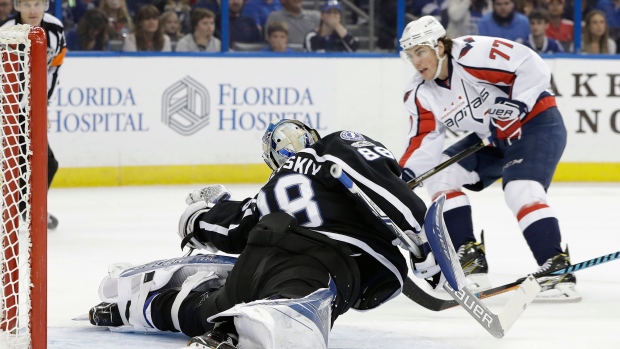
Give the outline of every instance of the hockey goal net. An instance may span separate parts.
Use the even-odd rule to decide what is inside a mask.
[[[2,216],[0,223],[0,348],[45,348],[47,340],[46,326],[47,280],[46,268],[47,250],[47,223],[46,202],[47,180],[47,74],[46,59],[47,53],[45,33],[41,28],[33,28],[26,24],[0,28],[0,158],[1,186],[0,209]]]

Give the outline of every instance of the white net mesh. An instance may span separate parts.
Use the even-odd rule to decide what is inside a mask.
[[[30,94],[30,42],[28,38],[30,26],[19,25],[0,29],[0,162],[2,197],[0,201],[0,210],[2,214],[0,225],[0,349],[9,348],[30,348],[29,323],[30,297],[30,264],[28,255],[30,246],[28,226],[30,222],[30,155],[31,155],[29,106]]]

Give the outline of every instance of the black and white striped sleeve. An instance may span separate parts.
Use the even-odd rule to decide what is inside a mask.
[[[57,85],[59,81],[59,74],[60,68],[63,63],[67,51],[63,25],[62,22],[52,15],[46,13],[43,18],[42,27],[46,30],[48,44],[47,55],[48,77],[48,100],[50,100],[54,94]]]
[[[318,159],[338,164],[351,178],[402,230],[420,231],[426,210],[426,205],[407,185],[400,177],[400,168],[393,154],[379,142],[358,133],[347,131],[343,131],[326,136],[323,140],[324,147],[315,147],[315,149],[305,149],[301,152],[312,153]],[[340,183],[334,179],[334,187],[341,187]],[[345,138],[354,138],[349,141]]]
[[[256,201],[249,198],[243,201],[223,201],[218,203],[206,213],[201,214],[195,223],[194,231],[197,239],[202,243],[210,242],[221,251],[228,253],[239,254],[245,248],[248,236],[253,227],[258,223],[259,217],[256,207]]]

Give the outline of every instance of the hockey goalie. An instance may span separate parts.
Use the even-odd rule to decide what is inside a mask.
[[[407,262],[391,232],[347,191],[330,173],[330,166],[337,163],[413,241],[424,241],[421,227],[427,207],[400,178],[400,169],[392,153],[379,142],[359,133],[348,131],[332,133],[323,138],[313,129],[296,120],[280,120],[270,124],[263,138],[263,159],[274,172],[255,197],[239,201],[232,200],[231,195],[223,185],[212,185],[191,193],[187,199],[189,205],[180,219],[178,231],[184,247],[211,253],[218,251],[239,255],[237,259],[208,253],[155,262],[136,267],[120,264],[111,267],[99,290],[102,303],[92,308],[89,314],[90,322],[95,325],[141,332],[164,331],[180,331],[191,337],[188,345],[193,348],[328,348],[330,329],[338,317],[350,309],[370,310],[399,295],[408,272]],[[418,274],[438,282],[441,273],[427,244],[420,244],[424,254],[412,264]]]

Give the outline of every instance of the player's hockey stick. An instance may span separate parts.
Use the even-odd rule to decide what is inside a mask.
[[[458,265],[458,258],[446,232],[442,213],[445,195],[441,195],[430,207],[425,220],[425,228],[427,235],[434,235],[428,239],[432,249],[436,254],[444,276],[449,281],[444,283],[443,288],[480,324],[492,335],[497,338],[502,338],[529,304],[540,291],[540,287],[533,277],[528,277],[521,285],[516,295],[511,298],[499,315],[493,313],[464,286],[456,292],[450,283],[458,289],[465,277],[461,268],[452,267],[456,262]],[[342,170],[339,165],[335,164],[330,168],[331,175],[339,180],[351,193],[367,205],[376,217],[380,219],[400,240],[404,242],[410,251],[419,250],[408,237]],[[405,282],[413,283],[408,277]]]
[[[491,143],[486,139],[468,148],[463,150],[435,167],[431,169],[419,176],[407,182],[407,184],[412,190],[418,186],[425,180],[455,163],[460,161],[472,154],[485,147]]]
[[[407,297],[423,307],[433,311],[440,311],[454,307],[460,304],[454,300],[446,300],[437,298],[426,292],[420,287],[414,283],[410,278],[404,281],[403,292]],[[593,267],[601,264],[615,260],[620,259],[620,251],[619,251],[559,269],[547,271],[542,273],[533,275],[534,278],[562,275]],[[517,289],[526,278],[521,278],[513,282],[483,291],[475,293],[475,296],[481,299],[487,298],[513,290]]]

